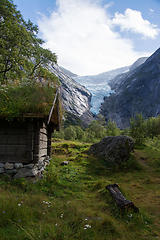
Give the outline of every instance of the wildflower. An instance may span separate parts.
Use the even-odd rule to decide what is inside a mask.
[[[85,225],[86,228],[91,228],[91,226],[89,225]]]
[[[57,226],[57,223],[54,225]]]
[[[20,219],[19,222],[21,221]]]
[[[147,222],[144,223],[147,224]]]
[[[44,212],[43,215],[45,214]]]
[[[4,214],[5,212],[6,211],[1,212]]]
[[[61,214],[60,216],[62,219],[63,215],[63,214]]]
[[[18,204],[18,206],[21,206],[21,204]]]

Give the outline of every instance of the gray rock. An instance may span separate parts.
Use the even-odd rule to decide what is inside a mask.
[[[0,167],[0,173],[4,173],[5,172],[4,168]]]
[[[17,173],[17,169],[12,169],[10,170],[6,170],[6,173],[9,174],[16,174]]]
[[[6,170],[10,170],[14,168],[13,163],[6,163],[4,166],[4,167]]]
[[[28,164],[23,166],[27,169],[32,169],[34,166],[34,164]]]
[[[4,167],[4,163],[0,163],[0,168],[3,168]]]
[[[18,170],[16,174],[15,173],[14,179],[23,178],[30,177],[34,177],[38,174],[38,170],[34,168],[33,169],[21,168],[19,169]]]
[[[68,165],[69,163],[69,161],[64,161],[60,164],[63,165]]]
[[[43,161],[39,161],[37,165],[37,166],[39,170],[43,167],[44,167],[44,162]]]
[[[121,135],[119,136],[109,136],[104,138],[98,143],[92,145],[88,151],[89,154],[93,154],[102,159],[104,159],[109,162],[118,163],[123,162],[121,161],[126,161],[129,155],[129,154],[133,149],[135,145],[135,140],[127,136],[123,136]]]
[[[16,169],[23,168],[23,164],[21,163],[15,163],[14,166]]]

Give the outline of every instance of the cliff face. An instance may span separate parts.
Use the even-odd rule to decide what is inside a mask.
[[[157,51],[142,64],[135,68],[131,68],[130,72],[116,76],[109,84],[115,92],[108,97],[104,97],[104,101],[100,108],[100,113],[106,117],[106,119],[110,119],[115,122],[116,122],[118,127],[123,128],[129,127],[130,118],[137,113],[141,113],[146,118],[151,117],[155,117],[160,114],[160,47]]]
[[[93,120],[93,115],[90,110],[91,106],[90,104],[92,95],[91,94],[86,88],[76,82],[70,77],[65,73],[62,70],[58,65],[54,64],[55,65],[50,66],[49,70],[55,74],[58,77],[62,84],[61,91],[61,95],[64,109],[68,112],[76,116],[81,119],[84,123],[88,124]]]

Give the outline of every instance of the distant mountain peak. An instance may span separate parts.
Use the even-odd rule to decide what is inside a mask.
[[[108,97],[104,97],[104,102],[102,103],[100,113],[106,117],[106,119],[110,119],[117,123],[118,127],[123,128],[129,127],[130,118],[137,113],[141,113],[145,118],[152,117],[156,117],[160,112],[160,47],[157,51],[148,58],[140,65],[127,73],[122,74],[116,77],[109,83],[111,87],[115,92]]]

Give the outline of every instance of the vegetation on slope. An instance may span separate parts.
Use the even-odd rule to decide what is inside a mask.
[[[117,127],[115,123],[110,120],[107,124],[105,121],[105,117],[99,114],[97,117],[98,119],[93,121],[89,124],[87,128],[85,128],[75,125],[69,124],[65,125],[65,122],[64,125],[59,132],[54,132],[53,137],[54,137],[66,140],[74,140],[87,142],[91,142],[91,143],[100,141],[103,137],[108,136],[124,135],[128,135],[134,138],[136,144],[142,143],[148,138],[154,138],[156,139],[160,134],[160,116],[156,117],[157,118],[151,117],[145,120],[142,116],[143,115],[137,113],[136,116],[131,118],[130,121],[130,128],[122,130],[121,130]]]
[[[86,240],[93,239],[98,240],[99,238],[104,239],[157,239],[160,237],[160,210],[159,212],[160,196],[159,188],[160,180],[159,176],[160,170],[160,152],[157,144],[152,141],[152,145],[148,142],[146,146],[137,148],[131,155],[127,163],[118,167],[105,162],[92,156],[87,156],[86,151],[91,144],[78,143],[55,139],[53,143],[53,151],[52,160],[42,180],[26,180],[22,179],[9,181],[3,178],[0,179],[0,189],[1,193],[0,210],[0,236],[2,240],[27,239],[81,239]],[[106,184],[118,183],[120,189],[126,198],[132,201],[139,209],[139,213],[132,212],[132,209],[120,210],[116,205],[114,200],[106,189]],[[68,165],[61,164],[65,160],[69,161]],[[148,155],[151,150],[152,154]]]

